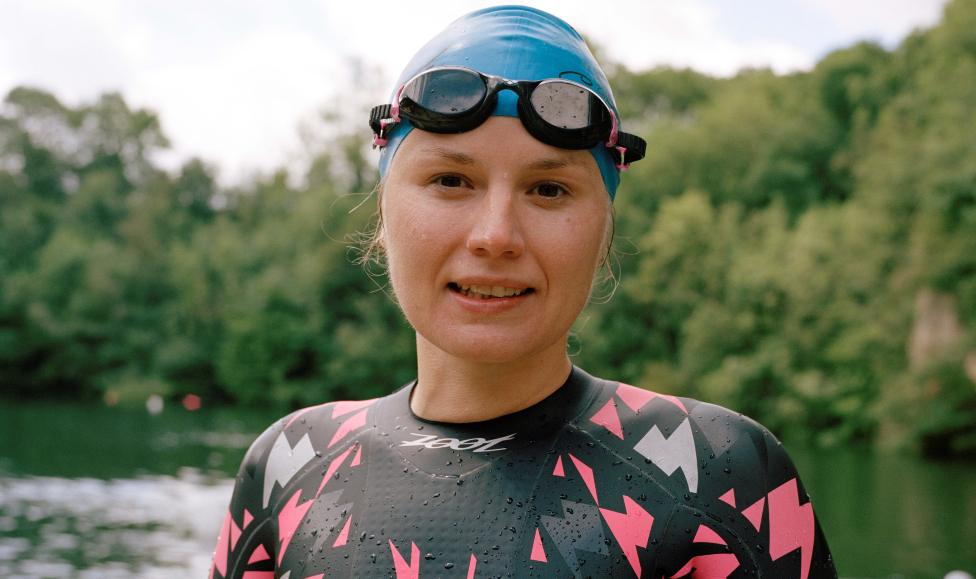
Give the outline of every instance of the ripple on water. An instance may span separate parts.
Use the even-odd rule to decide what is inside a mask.
[[[233,480],[206,478],[189,468],[175,476],[149,476],[132,479],[101,479],[44,477],[0,478],[0,578],[121,578],[206,577],[210,562],[210,554],[232,490]]]

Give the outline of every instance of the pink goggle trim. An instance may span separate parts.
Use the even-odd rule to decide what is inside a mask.
[[[378,134],[374,134],[373,147],[383,147],[388,144],[388,140],[385,135],[385,130],[388,125],[395,124],[400,122],[399,107],[400,97],[405,85],[401,85],[397,92],[395,97],[391,105],[390,114],[390,118],[380,120],[380,130]]]
[[[399,110],[399,106],[400,98],[406,84],[400,86],[392,103],[391,104],[391,113],[390,111],[392,122],[400,123]]]
[[[606,146],[609,148],[615,147],[618,139],[618,122],[616,116],[613,111],[608,105],[606,110],[610,111],[611,119],[612,123],[611,126],[611,130]]]
[[[616,151],[620,154],[620,163],[615,164],[616,168],[621,171],[629,170],[629,164],[625,163],[624,161],[626,157],[627,148],[622,146],[615,146]]]
[[[380,119],[380,130],[378,134],[374,134],[373,145],[375,147],[382,147],[387,145],[388,140],[385,136],[385,130],[388,125],[395,123],[395,121],[391,118],[387,119]]]

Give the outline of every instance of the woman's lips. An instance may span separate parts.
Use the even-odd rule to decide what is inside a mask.
[[[532,292],[535,290],[530,287],[512,287],[504,285],[474,284],[468,284],[457,282],[452,282],[448,284],[448,288],[455,292],[471,298],[487,300],[518,297]]]

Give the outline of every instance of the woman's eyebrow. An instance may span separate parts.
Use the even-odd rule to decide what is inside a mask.
[[[584,162],[574,156],[558,156],[556,157],[544,157],[533,161],[524,167],[528,170],[535,170],[539,171],[556,170],[579,165]],[[477,163],[476,158],[468,154],[444,147],[434,146],[422,148],[419,152],[424,155],[431,155],[462,165],[473,165]]]
[[[549,157],[535,160],[526,167],[531,170],[555,170],[560,169],[577,164],[574,158],[573,160],[564,157]]]
[[[475,164],[475,160],[472,156],[452,150],[436,146],[422,149],[420,152],[424,154],[428,154],[440,157],[458,164],[465,165],[471,165]]]

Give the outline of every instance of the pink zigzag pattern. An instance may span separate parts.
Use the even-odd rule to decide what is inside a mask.
[[[356,446],[351,446],[331,461],[315,495],[316,499],[320,495],[324,487],[332,477],[353,449]]]
[[[545,550],[542,543],[539,528],[537,527],[535,531],[531,553],[530,560],[540,562],[546,563],[548,562]]]
[[[593,498],[595,503],[599,506],[599,501],[593,472],[592,468],[587,465],[577,458],[572,454],[568,455],[576,467],[589,491]]]
[[[291,540],[293,535],[309,508],[313,505],[314,499],[298,504],[302,489],[298,489],[292,496],[280,512],[278,516],[279,539],[281,543],[281,547],[278,556],[278,564],[280,564]]]
[[[719,497],[720,501],[724,502],[734,508],[736,508],[736,500],[735,495],[734,488],[730,488],[728,491]]]
[[[602,507],[600,511],[610,530],[616,539],[637,577],[641,577],[642,572],[637,547],[646,548],[652,527],[654,518],[635,501],[624,494],[623,499],[626,513],[619,513]]]
[[[332,546],[334,548],[345,546],[347,544],[348,536],[350,528],[351,520],[351,515],[347,518],[343,527]]]
[[[291,416],[285,424],[285,430],[303,416],[316,409],[326,406],[332,405],[332,418],[335,419],[362,408],[367,408],[376,402],[377,398],[372,398],[368,400],[360,400],[337,402],[328,402],[314,406],[310,406],[307,408],[303,408]],[[333,446],[330,442],[329,446]]]
[[[284,428],[285,430],[307,413],[316,409],[331,405],[333,405],[332,419],[334,419],[361,408],[370,406],[378,399],[369,399],[360,401],[351,401],[329,402],[305,408],[298,411],[289,419]]]
[[[263,544],[259,544],[252,552],[248,560],[248,564],[269,560],[270,556],[265,548]]]
[[[760,531],[765,504],[765,497],[761,498],[753,504],[742,511],[743,516],[750,522],[757,532]]]
[[[344,401],[336,402],[333,408],[332,418],[335,419],[359,409],[368,407],[376,402],[376,398],[359,401]]]
[[[564,477],[565,473],[561,455],[557,457],[557,461],[552,474],[553,476]]]
[[[364,408],[356,414],[342,422],[327,446],[329,449],[351,432],[365,426],[368,408]]]
[[[419,579],[419,573],[420,561],[419,550],[416,544],[411,541],[411,558],[409,564],[406,562],[395,546],[392,540],[388,540],[393,556],[396,575],[397,579]]]
[[[703,524],[700,524],[693,540],[694,543],[707,543],[723,545],[727,546],[727,542],[711,528]]]
[[[660,394],[620,382],[615,394],[633,411],[637,412],[646,404],[656,397],[659,397],[677,406],[685,414],[689,414],[683,403],[676,396]]]
[[[801,556],[801,579],[807,579],[810,569],[814,539],[814,513],[810,502],[800,506],[796,477],[773,490],[768,494],[770,534],[770,556],[774,561],[799,548]]]
[[[229,537],[231,520],[231,516],[228,510],[222,524],[218,537],[217,543],[213,557],[213,562],[214,566],[221,576],[226,576],[227,566],[227,561],[229,553]]]
[[[624,439],[622,428],[619,416],[617,412],[615,401],[611,397],[605,405],[590,418],[590,421],[605,428],[620,439]]]
[[[718,554],[700,555],[692,558],[674,575],[670,578],[684,577],[693,570],[695,572],[693,577],[698,578],[698,577],[710,579],[727,579],[729,575],[739,567],[739,563],[737,558],[734,554],[728,553],[720,553]]]
[[[241,534],[241,530],[233,519],[232,517],[229,524],[231,524],[230,531],[230,552],[234,551]]]

